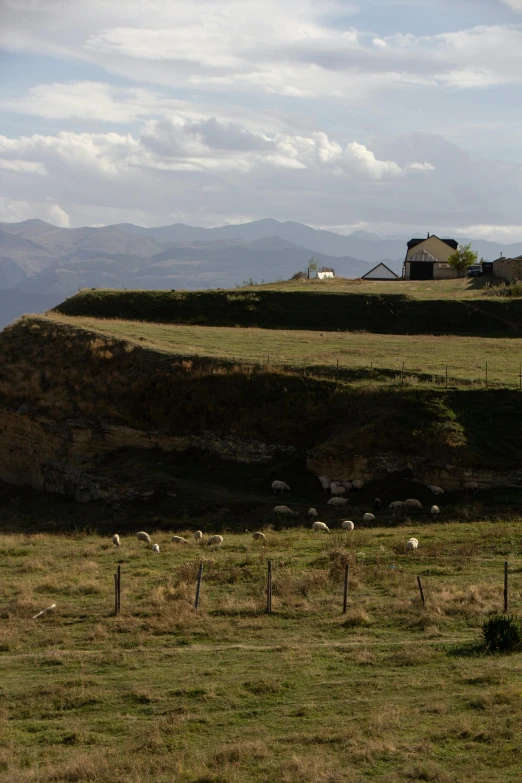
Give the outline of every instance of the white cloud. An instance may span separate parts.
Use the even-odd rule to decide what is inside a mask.
[[[70,216],[58,204],[54,203],[47,198],[41,201],[30,201],[22,199],[11,199],[7,197],[0,197],[0,222],[20,222],[26,220],[37,218],[44,220],[58,226],[67,228],[71,226]]]
[[[49,218],[51,223],[57,226],[65,228],[71,228],[71,221],[69,215],[57,204],[51,204],[49,211]]]
[[[185,89],[188,84],[197,89],[273,94],[302,98],[327,95],[369,101],[376,92],[410,86],[437,88],[473,88],[493,85],[522,83],[522,29],[515,25],[480,25],[473,28],[432,35],[405,34],[379,35],[348,25],[345,14],[356,12],[356,7],[343,2],[326,4],[313,0],[263,0],[223,0],[219,4],[208,0],[124,0],[89,0],[55,0],[51,2],[19,2],[11,0],[5,7],[0,43],[9,50],[36,51],[93,62],[107,70],[138,81]],[[143,97],[138,88],[121,91],[118,122],[142,115]],[[84,117],[81,88],[62,94],[64,104],[71,100],[71,110]],[[46,94],[35,89],[25,104],[44,113]],[[98,90],[99,104],[115,112],[114,101]],[[84,103],[99,114],[89,89],[83,95]],[[509,0],[510,8],[521,10],[521,0]],[[66,111],[65,105],[60,108],[55,95],[55,111]],[[331,21],[332,13],[340,16],[334,26]]]
[[[0,169],[22,173],[33,173],[41,175],[47,174],[47,170],[44,164],[39,162],[28,161],[16,159],[0,159]]]

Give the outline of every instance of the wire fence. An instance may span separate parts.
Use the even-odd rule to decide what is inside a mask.
[[[364,385],[407,387],[422,385],[436,386],[440,388],[493,389],[508,389],[522,391],[522,362],[510,367],[498,366],[488,361],[464,368],[449,364],[435,364],[420,368],[417,362],[400,361],[394,366],[385,366],[370,361],[366,364],[355,365],[351,363],[344,364],[341,358],[326,363],[314,364],[305,359],[300,362],[291,362],[268,354],[265,361],[246,360],[234,357],[219,361],[220,365],[224,364],[229,367],[250,368],[254,371],[281,371],[313,378],[333,379],[340,382],[357,383]]]

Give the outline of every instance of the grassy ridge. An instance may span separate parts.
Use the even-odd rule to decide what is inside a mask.
[[[368,529],[322,536],[300,529],[267,532],[267,547],[259,547],[248,534],[226,534],[223,550],[173,545],[167,532],[152,535],[162,551],[156,556],[132,536],[122,538],[122,549],[116,550],[106,536],[0,535],[0,570],[2,697],[0,712],[0,782],[5,783],[136,783],[147,780],[157,783],[360,783],[367,780],[400,783],[416,780],[437,783],[509,783],[520,780],[519,750],[522,739],[522,656],[485,656],[478,644],[481,624],[487,613],[502,607],[502,563],[510,561],[513,611],[520,611],[520,576],[517,567],[522,550],[520,520],[511,522],[455,524]],[[122,568],[122,614],[112,616],[112,575],[118,563]],[[274,562],[273,616],[264,614],[266,560]],[[204,560],[202,601],[199,613],[192,611],[197,567]],[[341,615],[344,563],[351,565],[348,614]],[[414,534],[420,539],[418,552],[406,554],[403,543]],[[36,621],[30,617],[55,601],[58,610]],[[422,576],[427,603],[422,607],[415,581]]]
[[[288,370],[306,371],[307,375],[338,375],[345,380],[378,383],[398,382],[403,362],[406,382],[428,382],[445,383],[445,370],[447,365],[449,385],[485,385],[485,366],[488,362],[488,383],[490,387],[498,386],[519,388],[522,353],[522,339],[454,336],[450,339],[432,335],[378,335],[366,332],[348,333],[335,331],[318,334],[313,331],[283,330],[231,327],[206,327],[64,316],[53,313],[53,319],[77,327],[95,331],[106,336],[124,340],[159,351],[229,361],[282,367]]]
[[[54,310],[65,315],[211,326],[238,326],[277,329],[347,331],[362,330],[384,334],[406,334],[519,335],[522,331],[522,300],[417,299],[404,294],[354,293],[356,286],[351,286],[348,293],[320,291],[311,288],[305,291],[289,287],[278,290],[255,287],[230,291],[201,291],[189,292],[85,290],[59,305]]]
[[[229,362],[157,351],[48,318],[26,318],[4,331],[0,343],[0,405],[15,410],[24,405],[28,411],[62,421],[71,417],[98,420],[180,435],[209,431],[220,437],[229,436],[291,446],[340,457],[356,454],[393,453],[436,457],[452,463],[513,467],[518,464],[522,424],[519,392],[504,390],[455,390],[357,386],[330,378],[308,377],[300,373],[265,367],[239,367]]]

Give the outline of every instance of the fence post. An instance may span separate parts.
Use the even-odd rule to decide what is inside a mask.
[[[421,581],[420,576],[417,576],[417,580],[421,598],[423,606],[425,606],[425,599]]]
[[[446,390],[448,387],[448,365],[446,365],[445,378],[445,382]]]
[[[337,358],[336,365],[336,382],[338,381],[339,371],[339,361]]]
[[[486,390],[488,387],[488,362],[486,362],[485,369],[485,380]]]
[[[114,614],[117,615],[118,613],[118,578],[116,573],[112,576],[114,576]]]
[[[199,606],[202,577],[203,569],[203,563],[201,562],[199,567],[197,583],[195,599],[194,608],[197,612]]]
[[[267,365],[268,367],[270,364],[270,355],[268,355],[267,360],[268,358]]]
[[[268,559],[267,578],[267,603],[266,612],[271,615],[272,611],[272,561]]]
[[[344,584],[343,612],[343,614],[346,614],[347,610],[348,589],[349,583],[349,564],[347,563],[345,567]]]
[[[403,386],[404,380],[404,361],[402,362],[401,379],[401,386]]]
[[[370,369],[370,386],[372,386],[373,376],[373,362],[371,362]]]
[[[504,613],[507,614],[508,610],[508,561],[505,561],[504,564]]]

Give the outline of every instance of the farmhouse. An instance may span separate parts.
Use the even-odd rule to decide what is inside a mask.
[[[493,262],[493,276],[500,278],[509,283],[522,279],[522,255],[514,258],[508,258],[501,256]]]
[[[448,264],[448,258],[458,247],[458,243],[453,239],[441,239],[435,235],[428,234],[426,239],[413,238],[407,244],[407,251],[404,266],[404,279],[409,280],[449,279],[458,277],[458,272]]]
[[[400,280],[399,276],[383,263],[381,262],[364,275],[363,275],[361,279],[370,280]]]

